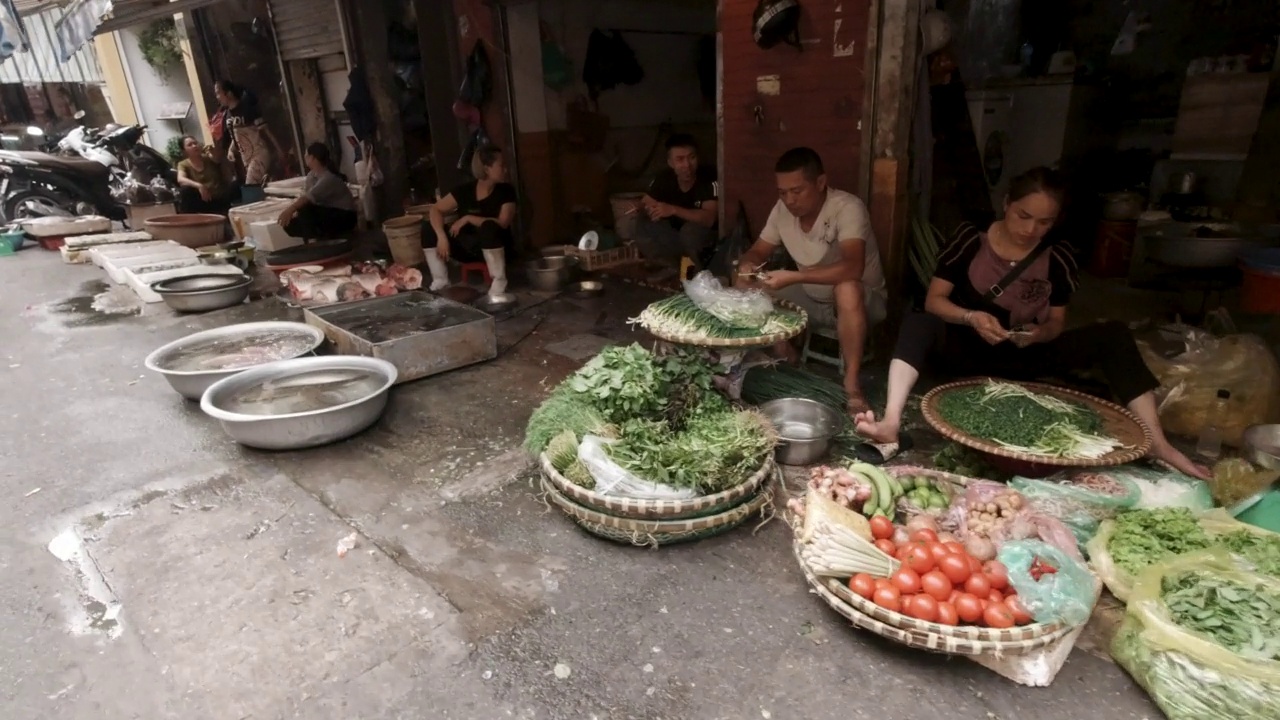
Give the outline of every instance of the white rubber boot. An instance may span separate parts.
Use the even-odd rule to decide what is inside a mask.
[[[483,249],[484,260],[492,280],[488,295],[492,297],[506,293],[507,281],[505,269],[505,258],[504,249]]]
[[[436,252],[434,248],[426,248],[426,260],[431,276],[431,282],[429,287],[429,291],[436,292],[445,288],[450,284],[448,267],[446,263]]]

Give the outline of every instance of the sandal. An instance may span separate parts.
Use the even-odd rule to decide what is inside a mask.
[[[901,433],[897,442],[887,443],[861,442],[855,445],[852,449],[854,457],[860,461],[869,464],[878,466],[888,463],[903,453],[909,451],[915,446],[910,436]]]

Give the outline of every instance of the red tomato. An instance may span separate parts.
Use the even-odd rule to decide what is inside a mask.
[[[980,573],[982,570],[982,563],[971,555],[966,554],[965,557],[970,569],[971,573]]]
[[[903,564],[919,574],[926,573],[933,569],[935,563],[933,558],[926,547],[919,545],[913,545],[906,548],[902,553],[901,560]]]
[[[1008,607],[1002,602],[993,602],[985,610],[983,614],[983,621],[989,627],[998,629],[1002,629],[1012,627],[1015,623],[1015,619],[1013,614]]]
[[[1015,596],[1010,596],[1005,600],[1005,604],[1013,615],[1014,621],[1017,625],[1024,625],[1029,624],[1034,620],[1020,599]]]
[[[954,588],[950,594],[947,600],[950,603],[954,605],[955,602],[960,595],[963,594],[963,590],[959,588]]]
[[[959,555],[967,555],[967,552],[962,544],[957,541],[949,541],[944,543],[944,545],[951,553]]]
[[[921,578],[921,586],[923,591],[938,601],[944,601],[950,598],[953,591],[953,584],[944,573],[936,570],[925,573]]]
[[[864,573],[859,573],[850,578],[848,586],[852,592],[866,599],[871,599],[876,588],[875,580],[871,575]]]
[[[954,606],[960,620],[966,623],[974,623],[981,619],[983,613],[983,609],[979,599],[968,593],[963,593],[958,596],[954,602]]]
[[[869,522],[872,535],[875,540],[886,540],[892,538],[894,531],[894,527],[893,522],[887,517],[879,515],[871,518]]]
[[[896,549],[891,540],[885,539],[877,539],[874,543],[877,549],[886,554],[892,557],[896,555]]]
[[[953,554],[944,558],[938,562],[938,569],[945,574],[953,584],[962,584],[970,577],[971,573],[967,560],[963,557]]]
[[[912,541],[928,543],[933,542],[937,542],[938,538],[937,534],[935,531],[927,529],[920,529],[911,533],[909,537]]]
[[[913,601],[908,614],[912,617],[928,622],[934,622],[937,617],[937,601],[932,597],[926,594],[923,594],[914,596]]]
[[[980,573],[977,573],[970,576],[965,583],[965,591],[979,598],[985,598],[989,596],[991,591],[991,586],[985,576]]]
[[[901,593],[894,587],[890,586],[882,588],[876,590],[873,596],[873,602],[877,605],[897,613],[901,610]]]
[[[992,587],[998,590],[1004,590],[1008,585],[1008,575],[1006,567],[998,561],[992,560],[983,565],[983,571]]]
[[[891,585],[895,588],[903,595],[913,595],[918,594],[921,590],[921,579],[918,573],[917,573],[909,567],[904,566],[891,576],[890,581]]]
[[[950,602],[938,602],[937,611],[937,617],[936,622],[943,625],[956,626],[959,622],[959,617],[955,606]]]
[[[988,595],[988,599],[992,602],[1004,602],[1004,595],[998,590],[992,589]]]
[[[874,578],[874,588],[878,590],[885,587],[891,587],[891,584],[887,578]]]
[[[951,552],[941,543],[937,542],[929,542],[927,546],[935,562],[939,562],[944,558],[950,556]]]

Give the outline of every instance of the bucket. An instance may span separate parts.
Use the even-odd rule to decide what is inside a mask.
[[[422,245],[422,216],[412,214],[391,219],[384,222],[382,227],[387,238],[393,261],[397,264],[407,267],[412,267],[425,263],[426,257]]]
[[[1127,277],[1137,231],[1137,223],[1133,221],[1121,221],[1103,220],[1099,224],[1089,270],[1097,277],[1106,278]]]
[[[610,202],[614,217],[614,228],[617,235],[625,241],[630,241],[634,233],[639,215],[632,211],[637,201],[644,197],[644,193],[620,193],[610,196]]]
[[[1241,310],[1246,313],[1257,314],[1280,314],[1280,249],[1264,249],[1244,254],[1241,259],[1241,267],[1243,274],[1241,298]]]
[[[1230,509],[1231,514],[1239,521],[1257,527],[1274,532],[1280,533],[1280,489],[1271,488],[1249,498],[1243,501]]]

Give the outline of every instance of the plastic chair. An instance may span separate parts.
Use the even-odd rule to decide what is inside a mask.
[[[486,263],[482,261],[460,263],[461,278],[462,284],[469,284],[471,275],[477,273],[486,285],[491,283],[492,279]]]

